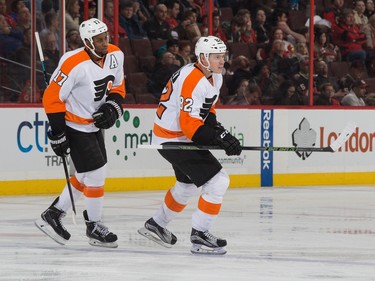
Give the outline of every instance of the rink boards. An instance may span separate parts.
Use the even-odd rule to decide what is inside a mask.
[[[214,152],[231,177],[231,187],[288,186],[362,184],[372,184],[374,180],[374,140],[373,111],[368,109],[356,110],[263,109],[231,108],[233,109],[217,109],[218,120],[240,140],[243,145],[252,146],[313,146],[321,147],[329,145],[349,122],[356,123],[356,131],[342,149],[335,153],[314,152],[310,153],[254,151],[243,152],[240,156],[228,157],[221,151]],[[55,193],[60,191],[65,180],[61,159],[55,156],[49,145],[46,133],[48,126],[47,118],[42,108],[0,108],[0,115],[2,134],[0,180],[0,195],[35,194]],[[108,160],[108,176],[105,187],[106,191],[158,190],[169,188],[174,182],[173,172],[169,164],[154,150],[137,149],[137,144],[150,144],[155,108],[126,108],[123,116],[114,127],[105,132]],[[301,132],[304,137],[300,139]]]

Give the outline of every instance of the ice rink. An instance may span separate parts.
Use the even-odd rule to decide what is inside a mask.
[[[189,206],[168,227],[178,238],[177,243],[171,250],[155,244],[137,233],[137,229],[156,211],[166,191],[151,192],[106,193],[103,221],[119,238],[117,250],[93,247],[88,244],[82,215],[84,200],[77,202],[77,225],[73,224],[70,212],[63,221],[72,236],[67,245],[61,246],[50,239],[34,226],[34,222],[53,200],[55,196],[0,197],[0,280],[40,280],[53,281],[84,280],[91,281],[142,280],[146,281],[209,280],[289,281],[296,280],[308,281],[332,280],[365,281],[375,280],[375,187],[350,186],[346,187],[311,187],[263,189],[255,188],[229,189],[224,199],[222,210],[212,230],[213,234],[228,239],[227,254],[223,256],[210,256],[194,255],[190,253],[191,216],[198,198],[191,200]]]

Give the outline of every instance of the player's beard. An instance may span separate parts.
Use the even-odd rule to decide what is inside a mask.
[[[104,51],[99,53],[100,56],[103,57],[108,53],[108,50],[106,50]]]

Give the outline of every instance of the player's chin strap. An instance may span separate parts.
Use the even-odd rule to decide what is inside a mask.
[[[93,47],[94,48],[90,48],[90,46],[84,42],[85,47],[89,49],[91,53],[97,57],[97,58],[102,59],[105,55],[103,54],[102,56],[98,55],[95,51],[95,48]],[[92,40],[86,39],[89,40],[92,46],[94,46],[93,42]]]
[[[205,66],[202,62],[200,58],[200,56],[198,56],[198,61],[202,67],[206,69],[208,71],[212,73],[213,72],[210,68],[210,63],[208,57],[209,59],[209,54],[202,53],[205,57],[208,64],[208,66]]]
[[[98,58],[101,59],[105,56],[104,55],[100,56],[96,53],[94,48],[90,48],[89,46],[85,45],[90,51],[90,52]]]

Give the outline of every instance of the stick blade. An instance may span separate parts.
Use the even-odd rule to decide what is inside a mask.
[[[332,150],[332,152],[336,152],[339,148],[345,144],[345,143],[350,137],[354,132],[356,128],[356,125],[353,123],[349,123],[344,129],[339,136],[330,146],[330,147]]]

